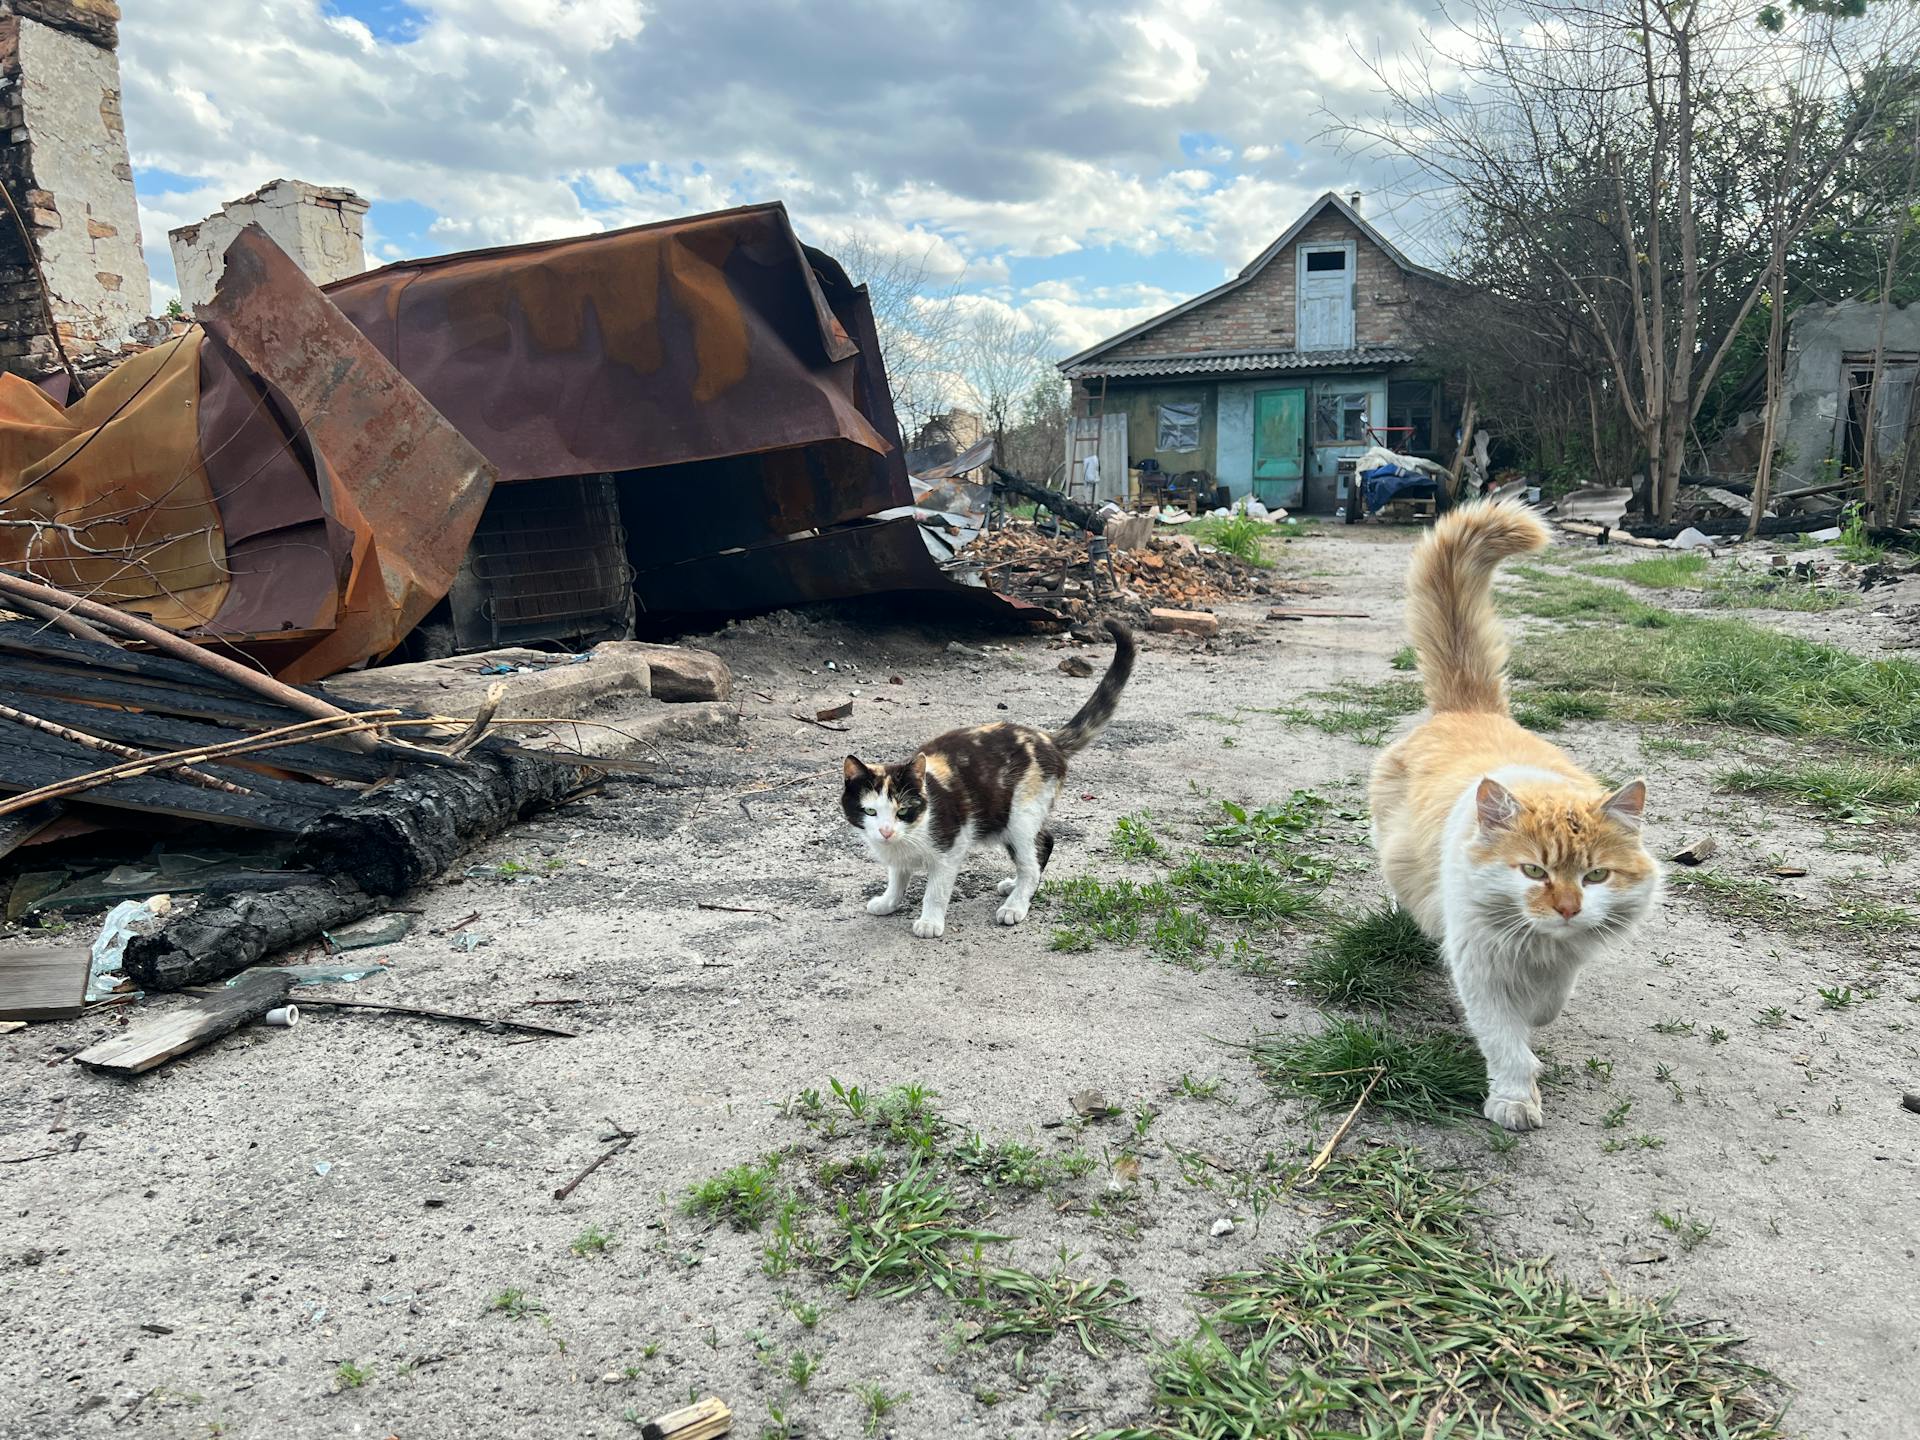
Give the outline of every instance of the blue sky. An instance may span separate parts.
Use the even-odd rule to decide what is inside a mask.
[[[1423,12],[1391,2],[1329,8],[1248,0],[1031,0],[1014,11],[1000,0],[760,0],[141,0],[123,19],[121,52],[128,129],[158,305],[174,293],[164,234],[279,176],[350,187],[368,198],[368,263],[607,228],[772,198],[785,201],[808,241],[914,256],[937,284],[1051,329],[1063,354],[1222,281],[1325,190],[1358,188],[1390,205],[1385,178],[1321,138],[1330,114],[1372,114],[1379,96],[1354,54],[1415,41]]]

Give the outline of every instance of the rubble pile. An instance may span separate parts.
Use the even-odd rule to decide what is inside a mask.
[[[1192,610],[1237,597],[1273,593],[1275,586],[1264,570],[1187,536],[1152,537],[1144,548],[1110,552],[1105,563],[1092,560],[1086,535],[1069,526],[1053,536],[1029,524],[1019,524],[985,534],[966,549],[966,558],[983,566],[987,584],[996,590],[1078,618],[1094,613],[1142,617],[1155,607]]]

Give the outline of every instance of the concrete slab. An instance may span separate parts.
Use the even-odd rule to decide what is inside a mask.
[[[535,650],[513,648],[340,674],[325,681],[323,692],[370,705],[417,709],[430,714],[465,719],[475,714],[493,685],[504,684],[506,695],[496,713],[503,718],[547,716],[574,718],[608,702],[651,696],[651,668],[644,656],[604,645],[578,659]],[[496,673],[503,664],[517,667],[508,673]]]

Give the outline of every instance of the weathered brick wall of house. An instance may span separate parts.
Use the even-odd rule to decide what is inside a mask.
[[[1099,358],[1108,359],[1202,352],[1242,352],[1295,347],[1296,246],[1350,240],[1356,243],[1355,343],[1364,346],[1407,342],[1408,308],[1421,281],[1404,271],[1332,206],[1321,212],[1288,247],[1247,284],[1122,344]]]
[[[6,131],[0,174],[34,235],[51,294],[53,314],[68,352],[77,361],[117,352],[149,313],[150,291],[121,111],[116,45],[119,10],[113,0],[0,0],[0,120]],[[0,367],[32,378],[57,367],[28,253],[11,216],[0,210]]]

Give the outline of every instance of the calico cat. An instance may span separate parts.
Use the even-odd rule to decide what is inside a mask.
[[[1489,1071],[1484,1116],[1510,1130],[1528,1130],[1544,1123],[1529,1030],[1559,1016],[1581,966],[1633,931],[1659,900],[1662,878],[1640,835],[1647,788],[1638,778],[1610,793],[1558,747],[1521,728],[1510,716],[1505,682],[1506,644],[1491,603],[1492,575],[1502,559],[1547,547],[1546,525],[1525,506],[1511,501],[1465,505],[1444,516],[1414,550],[1409,572],[1408,619],[1432,716],[1380,756],[1371,781],[1373,840],[1393,896],[1441,946],[1452,981]]]
[[[862,831],[872,855],[888,867],[888,886],[866,906],[873,915],[889,915],[901,908],[908,880],[924,869],[928,878],[914,934],[924,939],[942,936],[951,890],[968,850],[977,843],[1005,845],[1016,873],[998,887],[1006,898],[995,916],[1001,925],[1016,925],[1025,918],[1053,848],[1053,836],[1044,828],[1065,776],[1069,757],[1088,747],[1112,718],[1135,661],[1136,645],[1128,628],[1111,620],[1105,624],[1117,643],[1114,659],[1093,695],[1062,729],[1051,733],[1023,725],[995,723],[954,730],[926,743],[909,762],[876,768],[847,756],[842,808],[849,823]]]

